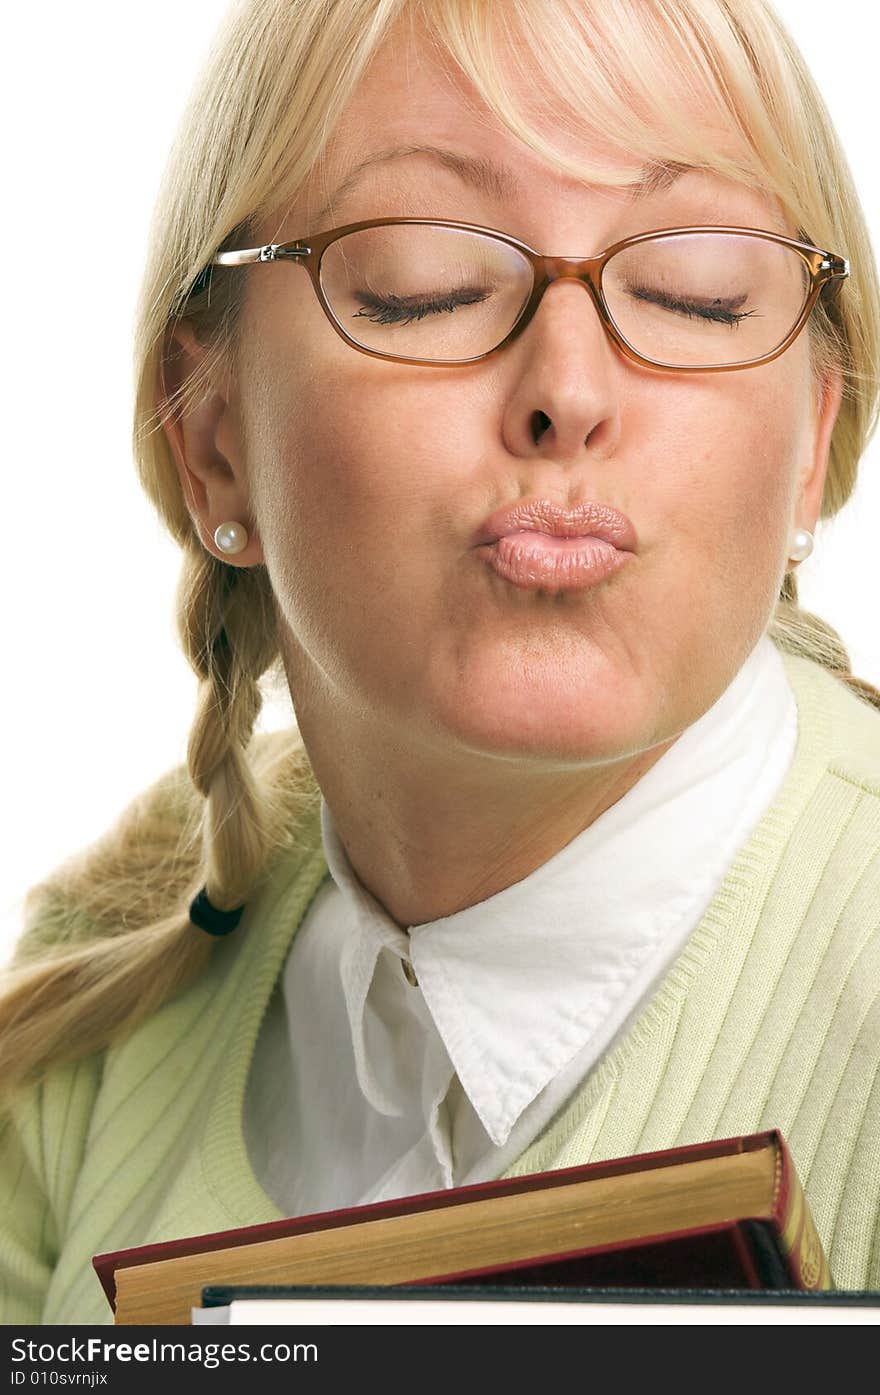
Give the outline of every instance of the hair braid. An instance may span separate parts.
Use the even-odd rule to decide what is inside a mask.
[[[186,655],[201,684],[188,745],[187,762],[193,784],[206,798],[203,832],[203,856],[209,899],[222,910],[245,902],[262,871],[274,840],[268,835],[267,810],[245,753],[264,699],[258,681],[278,653],[274,607],[264,568],[244,569],[228,565],[210,555],[195,538],[190,543],[178,593],[178,630]]]

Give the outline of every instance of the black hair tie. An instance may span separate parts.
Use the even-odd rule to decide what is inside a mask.
[[[212,904],[207,895],[206,887],[203,887],[191,903],[189,910],[189,918],[193,925],[215,936],[225,936],[236,929],[245,908],[244,904],[234,909],[226,911],[219,909]]]

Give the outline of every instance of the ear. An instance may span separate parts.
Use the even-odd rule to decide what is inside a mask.
[[[203,361],[207,351],[187,322],[179,322],[167,338],[162,360],[160,409],[163,428],[177,468],[184,499],[204,546],[215,556],[232,566],[250,567],[265,561],[250,504],[244,469],[244,451],[238,415],[231,398],[230,381],[209,384],[192,407],[184,407],[175,398]],[[239,522],[248,530],[248,542],[242,551],[231,556],[218,548],[213,538],[217,526],[227,522]]]
[[[801,474],[793,524],[814,532],[820,515],[822,499],[829,462],[831,438],[841,405],[843,392],[843,374],[839,368],[829,368],[819,382],[814,403],[814,421],[811,435],[812,447]]]

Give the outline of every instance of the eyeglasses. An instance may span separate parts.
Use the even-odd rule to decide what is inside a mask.
[[[745,368],[768,362],[786,350],[804,327],[824,285],[849,276],[849,263],[837,255],[765,230],[709,226],[658,229],[619,241],[591,258],[543,256],[515,238],[496,230],[459,222],[408,218],[369,220],[326,231],[308,239],[217,253],[211,264],[230,267],[286,260],[304,267],[331,326],[350,347],[371,356],[402,363],[444,366],[477,362],[505,347],[528,326],[550,284],[569,279],[587,289],[610,339],[627,358],[648,367],[699,373]],[[204,290],[212,271],[207,267],[192,290]]]

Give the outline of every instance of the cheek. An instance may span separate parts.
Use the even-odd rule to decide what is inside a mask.
[[[784,569],[801,444],[797,414],[787,393],[756,393],[751,398],[718,394],[714,410],[702,417],[712,423],[711,434],[682,457],[680,444],[678,456],[690,462],[679,479],[683,554],[692,584],[705,591],[707,604],[728,613],[760,611],[765,618],[775,601]]]
[[[281,374],[266,356],[249,371],[242,400],[247,402],[245,438],[255,513],[274,590],[293,632],[323,664],[332,661],[326,647],[328,634],[349,635],[355,647],[363,635],[378,643],[380,629],[393,620],[395,643],[399,640],[402,607],[428,621],[444,588],[444,572],[456,514],[450,502],[457,486],[473,482],[476,465],[473,414],[467,427],[466,394],[407,370],[405,376],[389,363],[376,364],[343,348],[347,359],[332,372],[308,364]]]
[[[255,502],[265,515],[263,542],[279,553],[293,548],[325,566],[330,555],[341,574],[359,570],[363,588],[429,587],[432,573],[442,571],[449,548],[459,547],[487,510],[477,504],[486,488],[480,474],[496,422],[483,397],[461,374],[374,361],[341,346],[339,358],[280,375],[269,365],[252,375],[248,411],[251,422],[247,451],[255,472]],[[389,556],[397,581],[390,576]]]
[[[429,498],[442,451],[456,431],[455,415],[447,394],[433,394],[421,384],[399,380],[392,365],[383,365],[383,373],[373,373],[368,359],[365,370],[349,371],[330,380],[310,375],[266,389],[262,406],[263,422],[258,434],[261,470],[273,494],[280,483],[302,525],[322,533],[361,527],[368,519],[388,527],[400,524],[408,503]]]

